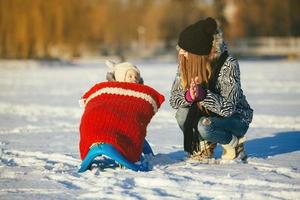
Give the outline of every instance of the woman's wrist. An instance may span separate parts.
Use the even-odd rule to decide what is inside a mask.
[[[196,98],[194,100],[192,97],[190,93],[190,89],[188,89],[185,93],[185,100],[189,103],[191,103],[201,101],[205,99],[207,91],[205,90],[207,89],[205,89],[199,85],[197,86],[198,88],[198,94]]]

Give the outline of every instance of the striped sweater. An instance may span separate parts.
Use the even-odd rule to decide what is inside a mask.
[[[236,114],[245,122],[249,125],[251,123],[253,115],[253,111],[249,105],[244,94],[241,88],[240,77],[240,71],[238,62],[234,57],[228,56],[220,70],[216,83],[214,90],[214,92],[207,90],[207,94],[204,100],[199,103],[205,107],[205,108],[217,114],[222,117],[228,117],[234,114]],[[188,107],[192,105],[186,101],[184,96],[185,92],[182,88],[180,80],[179,68],[172,86],[170,99],[169,99],[171,107],[177,109],[180,107]]]

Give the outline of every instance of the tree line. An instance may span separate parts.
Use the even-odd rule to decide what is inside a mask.
[[[226,36],[230,39],[254,36],[300,36],[299,21],[299,12],[300,6],[299,1],[289,0],[284,1],[276,0],[217,0],[213,1],[201,0],[114,0],[27,0],[0,0],[0,58],[48,58],[59,57],[66,54],[72,57],[80,56],[84,52],[93,52],[106,53],[111,51],[117,54],[131,47],[134,42],[149,44],[159,41],[163,43],[165,48],[172,47],[172,42],[176,41],[181,30],[187,25],[207,16],[214,16],[221,24]],[[230,23],[224,14],[228,2],[234,3],[236,10],[234,18]]]

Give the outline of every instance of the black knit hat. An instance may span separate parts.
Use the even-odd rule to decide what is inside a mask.
[[[213,18],[209,17],[204,20],[200,20],[197,22],[187,27],[180,33],[178,43],[179,47],[183,49],[188,52],[199,55],[207,55],[210,53],[212,46],[213,39],[213,35],[216,31],[217,27],[217,23],[216,22]]]

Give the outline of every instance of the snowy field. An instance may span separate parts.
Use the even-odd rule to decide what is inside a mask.
[[[0,61],[0,200],[27,199],[136,199],[140,200],[147,199],[251,199],[300,199],[300,61],[275,60],[271,61],[240,61],[242,85],[245,94],[255,113],[254,118],[247,135],[246,149],[249,155],[248,164],[230,162],[219,164],[201,164],[186,159],[183,150],[183,138],[174,118],[175,112],[168,103],[170,89],[176,70],[176,63],[163,61],[139,61],[135,62],[139,67],[145,82],[165,95],[166,101],[150,123],[147,138],[157,156],[151,161],[153,168],[151,172],[135,172],[119,168],[102,170],[95,168],[82,174],[77,173],[80,162],[78,148],[79,134],[78,129],[82,110],[78,105],[78,100],[85,91],[97,82],[104,80],[107,68],[102,61],[83,60],[72,63],[55,63],[32,61],[25,62],[9,61]],[[216,156],[220,158],[221,150],[219,146],[216,151]]]

